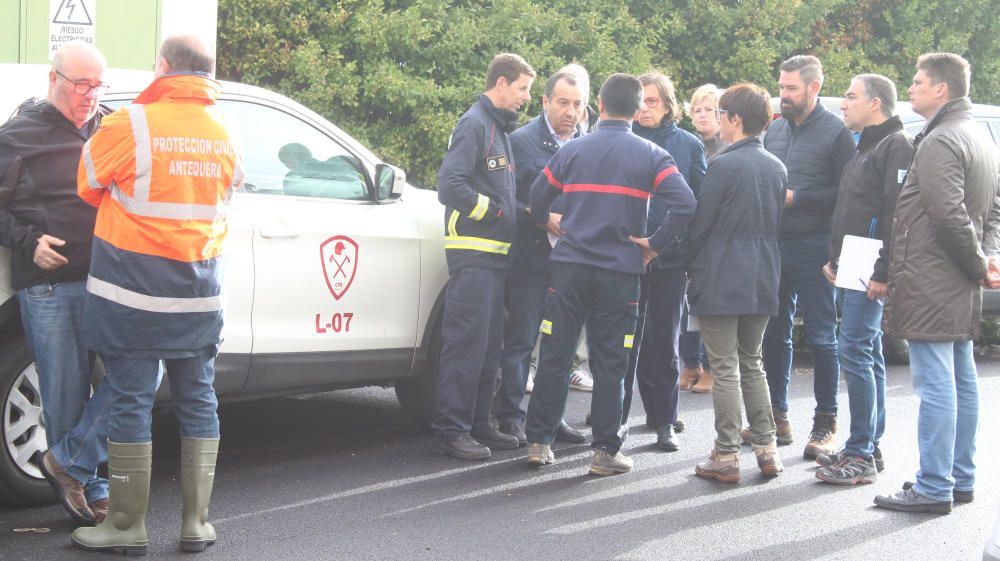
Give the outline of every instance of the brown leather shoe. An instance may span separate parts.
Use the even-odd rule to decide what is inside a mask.
[[[738,483],[740,479],[740,472],[737,454],[721,455],[713,448],[707,461],[696,465],[695,474],[699,477],[716,480],[727,483]]]
[[[684,368],[679,381],[679,388],[682,390],[691,390],[694,385],[702,374],[703,371],[701,367],[695,368]]]
[[[97,524],[101,523],[107,516],[109,509],[109,499],[106,497],[88,503],[88,506],[94,514],[94,523]]]
[[[692,392],[697,393],[710,393],[714,385],[714,379],[709,370],[703,370],[702,373],[697,382],[691,389]]]
[[[784,470],[783,465],[777,451],[776,444],[772,444],[762,447],[754,447],[754,451],[759,469],[764,476],[772,477],[777,475]]]
[[[749,427],[743,427],[740,431],[740,436],[742,444],[747,444],[751,443],[752,435]]]
[[[836,453],[837,449],[835,444],[837,431],[837,419],[835,415],[817,413],[814,417],[814,422],[809,441],[804,449],[803,456],[806,459],[816,459],[819,454],[831,454]]]
[[[776,426],[776,443],[780,446],[792,444],[794,440],[790,423],[788,419],[788,413],[775,408],[773,411],[774,418]]]
[[[46,451],[37,462],[38,467],[47,481],[58,494],[62,505],[71,516],[79,522],[90,524],[95,521],[93,513],[87,503],[84,491],[84,485],[69,475],[56,461],[51,451]]]

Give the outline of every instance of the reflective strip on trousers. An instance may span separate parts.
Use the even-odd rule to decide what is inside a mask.
[[[508,255],[511,243],[503,242],[481,238],[465,236],[445,236],[445,249],[461,249]]]
[[[489,206],[490,200],[486,195],[479,194],[477,204],[471,212],[470,211],[469,217],[474,220],[479,221],[484,217]]]
[[[632,334],[626,334],[624,337],[624,348],[629,349],[633,348],[634,335]]]
[[[88,275],[87,290],[92,294],[130,308],[151,312],[166,313],[181,313],[212,312],[222,310],[222,296],[187,298],[176,298],[151,296],[135,292]]]
[[[457,231],[456,227],[457,221],[460,215],[457,210],[453,210],[448,222],[447,232],[449,236],[453,237],[457,237]]]
[[[543,334],[550,335],[552,334],[552,322],[549,320],[543,320],[540,325],[539,332]]]

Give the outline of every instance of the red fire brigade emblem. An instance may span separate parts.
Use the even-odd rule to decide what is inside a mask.
[[[332,295],[338,300],[346,293],[354,280],[357,268],[359,248],[356,242],[345,236],[334,236],[323,242],[320,247],[321,261],[325,280]]]

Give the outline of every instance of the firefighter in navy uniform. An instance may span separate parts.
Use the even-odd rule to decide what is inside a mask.
[[[623,407],[624,379],[629,351],[633,344],[638,308],[639,278],[649,261],[665,249],[679,242],[696,208],[695,197],[668,152],[632,132],[631,121],[639,110],[644,88],[637,78],[626,74],[613,74],[602,85],[599,96],[600,125],[595,132],[561,147],[532,186],[530,197],[531,216],[538,225],[549,225],[551,202],[561,194],[565,209],[559,224],[564,233],[550,254],[551,279],[545,305],[539,363],[527,417],[528,463],[539,467],[555,460],[550,447],[559,427],[568,390],[571,359],[585,318],[588,323],[589,360],[594,380],[592,412],[594,454],[589,473],[605,476],[630,471],[633,461],[621,453],[622,440],[619,430]],[[634,238],[646,231],[647,209],[651,196],[660,199],[668,210],[658,230],[648,238]]]
[[[517,124],[517,110],[530,99],[529,90],[536,73],[522,57],[512,54],[499,54],[492,60],[487,70],[486,90],[459,120],[452,134],[448,149],[438,174],[438,199],[445,207],[445,246],[450,278],[446,291],[442,332],[443,344],[432,427],[438,452],[461,459],[484,460],[491,456],[491,449],[516,449],[519,445],[517,437],[501,434],[490,424],[490,412],[501,354],[504,319],[504,295],[509,249],[516,230],[514,162],[508,136]]]

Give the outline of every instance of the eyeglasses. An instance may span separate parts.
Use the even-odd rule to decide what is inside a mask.
[[[715,116],[719,119],[721,119],[722,115],[729,112],[728,111],[728,110],[716,108],[717,109],[714,109]]]
[[[91,85],[89,81],[84,79],[73,81],[59,71],[57,69],[53,71],[60,77],[73,84],[75,93],[79,95],[87,95],[91,90],[95,90],[97,95],[101,95],[107,91],[109,87],[109,84],[99,83],[96,85]]]
[[[649,108],[653,108],[657,107],[660,102],[660,98],[656,97],[649,97],[642,99],[645,106]]]

